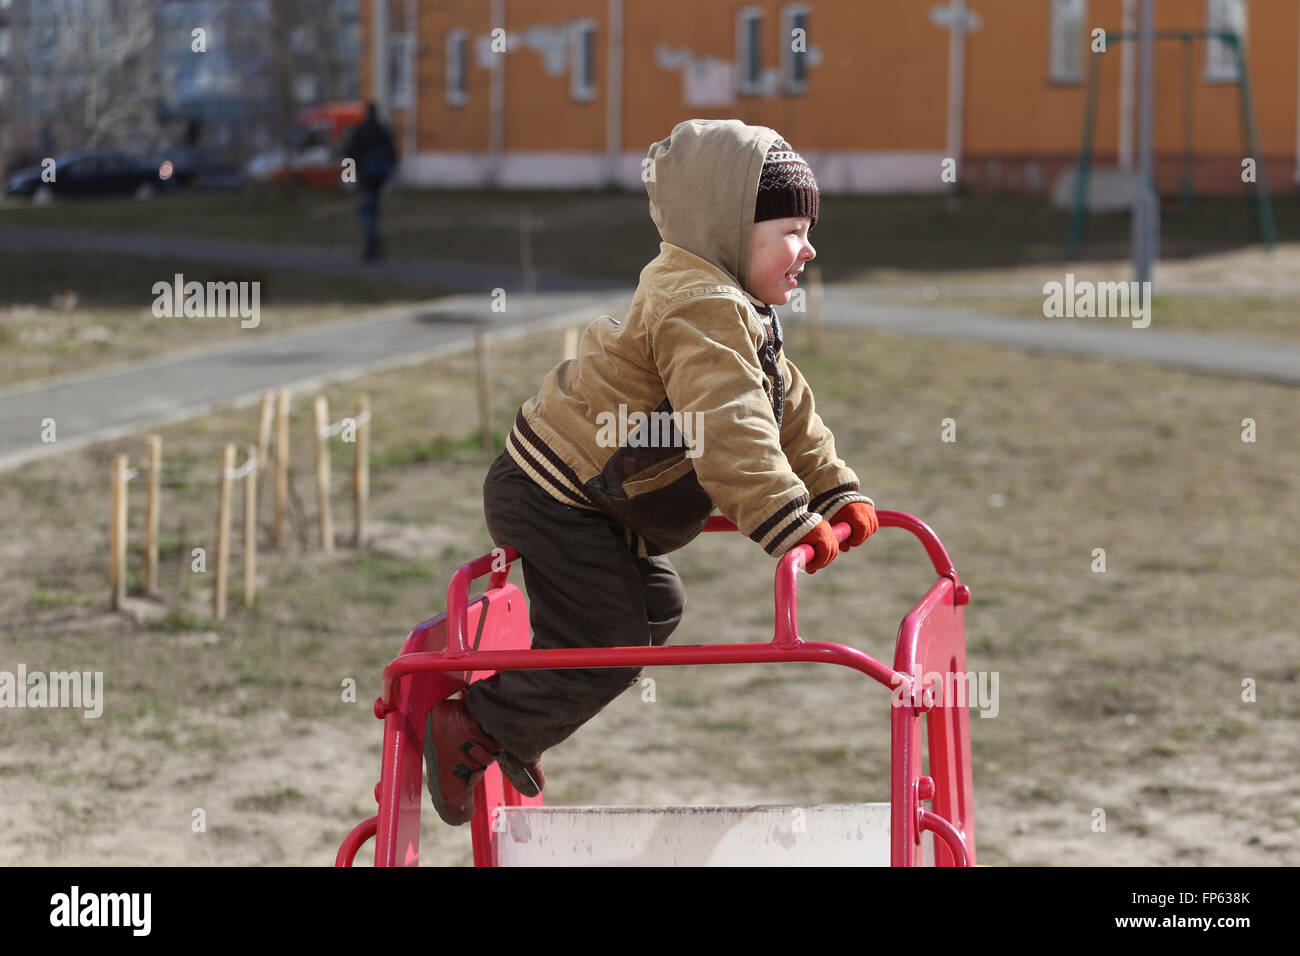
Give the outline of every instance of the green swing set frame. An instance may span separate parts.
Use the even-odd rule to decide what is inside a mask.
[[[1239,34],[1231,31],[1209,31],[1157,30],[1152,33],[1154,40],[1179,39],[1183,45],[1183,145],[1180,190],[1185,208],[1192,203],[1193,148],[1192,144],[1194,75],[1190,47],[1194,40],[1219,39],[1233,51],[1237,69],[1237,83],[1240,94],[1239,117],[1246,155],[1256,159],[1255,204],[1247,197],[1248,209],[1258,209],[1251,219],[1251,235],[1260,237],[1270,252],[1275,248],[1276,242],[1270,195],[1264,163],[1260,155],[1258,131],[1244,54]],[[1100,53],[1092,52],[1089,65],[1083,131],[1066,246],[1066,261],[1073,261],[1086,234],[1088,191],[1091,170],[1100,70]],[[1105,31],[1103,50],[1113,42],[1136,41],[1141,37],[1139,31]]]

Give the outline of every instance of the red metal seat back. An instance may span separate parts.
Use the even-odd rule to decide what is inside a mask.
[[[395,679],[392,708],[384,714],[383,774],[375,792],[379,803],[376,837],[376,865],[409,866],[418,865],[421,805],[426,798],[422,777],[424,732],[428,711],[436,704],[463,690],[469,683],[491,676],[495,671],[447,672],[421,671]],[[466,623],[468,646],[474,650],[519,650],[532,646],[528,612],[522,593],[513,584],[503,583],[469,602]],[[447,639],[447,613],[443,613],[414,627],[405,639],[400,654],[444,650]],[[541,804],[540,797],[531,800],[518,794],[502,779],[497,764],[492,764],[475,794],[478,804],[506,802],[511,805]],[[476,819],[473,825],[477,829],[482,823]]]
[[[933,799],[932,811],[948,821],[962,838],[974,865],[975,840],[973,810],[973,783],[970,754],[969,700],[964,696],[966,664],[963,600],[952,580],[941,577],[900,625],[893,669],[914,679],[918,701],[900,691],[894,700],[905,704],[895,709],[895,757],[902,756],[904,792],[893,798],[903,817],[896,817],[895,833],[906,833],[909,849],[919,855],[919,829],[913,824],[919,801]],[[933,796],[919,784],[922,777],[921,719],[925,719],[929,777],[933,782]],[[953,855],[941,839],[934,840],[935,865],[954,866]]]

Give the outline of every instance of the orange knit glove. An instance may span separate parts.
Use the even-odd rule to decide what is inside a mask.
[[[844,522],[849,524],[852,530],[849,538],[839,544],[839,550],[843,552],[863,543],[879,529],[878,518],[872,505],[865,502],[852,502],[836,512],[835,523]]]
[[[810,574],[830,564],[839,552],[836,539],[829,522],[824,519],[797,543],[811,546],[814,550],[814,558],[806,564],[804,569]]]

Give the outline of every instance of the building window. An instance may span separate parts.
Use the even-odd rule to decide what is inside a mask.
[[[11,51],[11,36],[9,28],[5,27],[0,28],[0,57],[7,57]]]
[[[414,72],[416,47],[415,36],[409,33],[394,33],[390,39],[390,82],[391,106],[395,109],[408,109],[414,104]]]
[[[751,6],[742,8],[738,11],[737,18],[736,56],[738,83],[738,92],[742,94],[756,94],[761,92],[762,71],[761,48],[762,14],[761,8]]]
[[[449,105],[457,106],[465,104],[468,100],[468,31],[462,28],[449,31],[446,40],[446,100]]]
[[[309,74],[300,74],[293,79],[294,92],[295,98],[300,105],[312,102],[316,99],[317,89],[316,77]]]
[[[289,32],[288,44],[290,52],[297,56],[308,56],[314,51],[316,44],[316,38],[311,28],[303,24],[299,24],[292,27]]]
[[[1244,50],[1247,28],[1246,0],[1207,0],[1207,30],[1217,32],[1232,32],[1237,34]],[[1237,82],[1239,78],[1236,55],[1231,46],[1216,38],[1208,40],[1206,46],[1206,63],[1205,80],[1213,82]]]
[[[584,19],[571,24],[569,33],[570,47],[570,91],[572,99],[580,101],[589,101],[596,98],[596,25],[594,20]]]
[[[786,93],[805,93],[808,88],[809,43],[808,36],[808,7],[802,4],[791,4],[783,7],[781,40],[784,60],[783,73]]]
[[[1050,80],[1056,83],[1083,83],[1083,72],[1084,33],[1086,16],[1086,0],[1051,0],[1050,11]]]

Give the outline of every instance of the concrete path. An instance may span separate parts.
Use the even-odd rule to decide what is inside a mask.
[[[827,285],[824,298],[824,314],[827,324],[867,327],[902,334],[1012,346],[1027,349],[1164,365],[1199,372],[1300,385],[1300,346],[1258,342],[1197,333],[1159,330],[1157,317],[1147,329],[1134,329],[1128,319],[1069,320],[1065,319],[1009,319],[972,311],[865,302],[861,292]]]
[[[472,348],[474,328],[481,325],[497,339],[553,325],[586,324],[607,312],[617,315],[625,312],[632,296],[571,293],[538,294],[530,305],[522,295],[507,299],[509,311],[492,313],[487,293],[449,297],[414,307],[389,308],[362,318],[328,323],[269,337],[251,330],[238,342],[191,353],[117,365],[52,380],[0,389],[0,470],[12,468],[45,455],[199,415],[221,405],[247,406],[257,402],[265,389],[283,387],[307,389]],[[42,420],[55,419],[56,443],[41,442]]]
[[[1010,298],[1043,299],[1043,282],[955,282],[946,280],[927,283],[890,283],[880,287],[881,292],[907,304],[935,301],[940,292],[945,299],[989,299]],[[1162,280],[1156,287],[1156,296],[1160,298],[1294,298],[1300,301],[1300,283],[1265,282],[1249,283],[1223,283]],[[856,283],[861,288],[871,290],[871,283]]]

